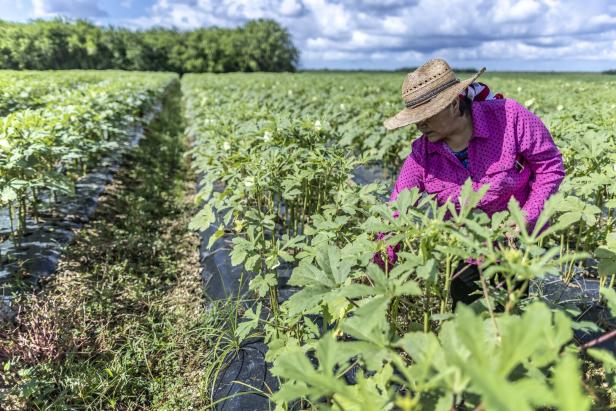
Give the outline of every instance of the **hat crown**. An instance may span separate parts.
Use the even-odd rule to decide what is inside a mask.
[[[455,74],[447,62],[442,59],[432,59],[422,65],[412,72],[408,73],[403,83],[401,92],[403,100],[406,102],[411,101],[439,87],[456,80]]]
[[[448,63],[442,59],[434,59],[427,62],[412,72],[407,74],[402,86],[402,97],[404,101],[405,108],[393,117],[384,120],[384,126],[390,130],[419,122],[436,114],[449,104],[485,71],[485,67],[481,68],[475,75],[463,81],[457,78]]]

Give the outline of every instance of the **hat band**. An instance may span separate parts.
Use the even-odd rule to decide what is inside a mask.
[[[460,80],[456,78],[445,83],[425,94],[421,96],[405,102],[405,106],[408,108],[411,108],[425,102],[425,101],[429,100],[437,94],[449,87],[455,84],[460,82]]]

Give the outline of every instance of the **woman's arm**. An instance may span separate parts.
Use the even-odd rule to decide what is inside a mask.
[[[534,176],[530,181],[530,191],[527,200],[522,209],[526,214],[526,218],[530,229],[534,227],[547,199],[557,191],[565,175],[564,167],[561,154],[554,142],[549,131],[542,121],[534,114],[518,103],[513,106],[517,113],[515,129],[518,152],[524,157]]]

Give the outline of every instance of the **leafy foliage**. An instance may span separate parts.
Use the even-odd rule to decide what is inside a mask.
[[[14,104],[7,91],[1,100],[9,113],[0,119],[0,206],[8,207],[11,223],[17,222],[12,234],[18,236],[24,232],[27,217],[38,218],[41,207],[53,207],[57,193],[71,193],[76,180],[105,155],[125,144],[142,117],[161,97],[176,75],[161,73],[145,76],[141,73],[129,74],[119,72],[97,73],[77,73],[72,80],[67,73],[58,73],[57,92],[26,102],[25,96],[22,102],[24,108]],[[24,80],[34,84],[33,89],[51,91],[50,85],[55,75],[28,72],[23,74]],[[1,72],[0,79],[8,82],[14,72]]]
[[[613,126],[615,119],[603,103],[592,100],[599,110],[564,111],[552,105],[560,83],[525,97],[529,107],[544,116],[564,154],[569,175],[560,194],[551,198],[533,231],[526,229],[520,205],[512,199],[508,209],[489,218],[475,208],[488,187],[473,191],[470,181],[463,187],[459,201],[442,204],[414,189],[402,191],[395,202],[383,203],[383,184],[357,185],[351,177],[355,168],[381,165],[385,183],[408,154],[412,133],[384,133],[381,120],[399,109],[397,84],[391,75],[308,74],[275,76],[189,75],[182,80],[190,123],[186,132],[194,139],[193,162],[202,176],[202,190],[198,199],[206,209],[193,220],[193,228],[234,231],[232,262],[255,274],[250,287],[258,301],[257,311],[247,311],[240,336],[261,334],[269,346],[267,357],[283,384],[273,398],[281,409],[294,406],[343,410],[479,408],[483,409],[589,409],[592,403],[584,384],[572,330],[579,328],[565,308],[545,305],[534,294],[524,297],[531,282],[547,275],[569,274],[574,264],[581,264],[595,250],[603,283],[613,274],[613,221],[609,164],[614,146]],[[456,266],[471,257],[479,267],[482,298],[471,306],[452,311],[449,293]],[[284,302],[277,295],[280,267],[294,267],[288,283],[299,290]],[[400,249],[394,265],[386,258],[385,271],[372,263],[372,256],[397,245]],[[587,353],[602,361],[606,370],[613,370],[613,358],[604,351],[590,349]],[[518,78],[499,83],[520,94],[534,79],[517,86]],[[604,86],[577,81],[572,90],[592,87],[599,95],[610,92]],[[593,123],[604,132],[584,137],[585,149],[572,138],[588,132]],[[501,91],[497,80],[492,88]]]
[[[235,29],[217,28],[203,28],[187,31],[157,28],[141,31],[136,31],[120,28],[102,28],[84,20],[70,21],[62,19],[48,20],[35,20],[28,23],[16,23],[0,21],[0,68],[41,70],[58,69],[119,69],[126,70],[192,72],[267,71],[294,71],[300,54],[292,43],[289,33],[275,21],[268,19],[249,20],[244,26]]]

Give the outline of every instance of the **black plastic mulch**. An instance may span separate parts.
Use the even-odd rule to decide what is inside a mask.
[[[90,220],[96,209],[101,194],[112,180],[122,164],[125,154],[138,145],[144,135],[144,127],[138,124],[131,133],[130,139],[123,143],[90,172],[77,181],[74,195],[59,195],[53,207],[53,215],[42,215],[38,222],[28,216],[25,232],[18,243],[9,238],[11,223],[7,209],[0,210],[0,234],[7,239],[0,244],[0,254],[2,258],[0,262],[0,321],[13,321],[16,312],[12,306],[12,294],[19,290],[15,285],[15,275],[27,274],[20,279],[37,288],[41,280],[51,275],[56,271],[63,249],[73,241],[77,230]],[[162,109],[160,102],[143,119],[143,124],[149,124]]]

